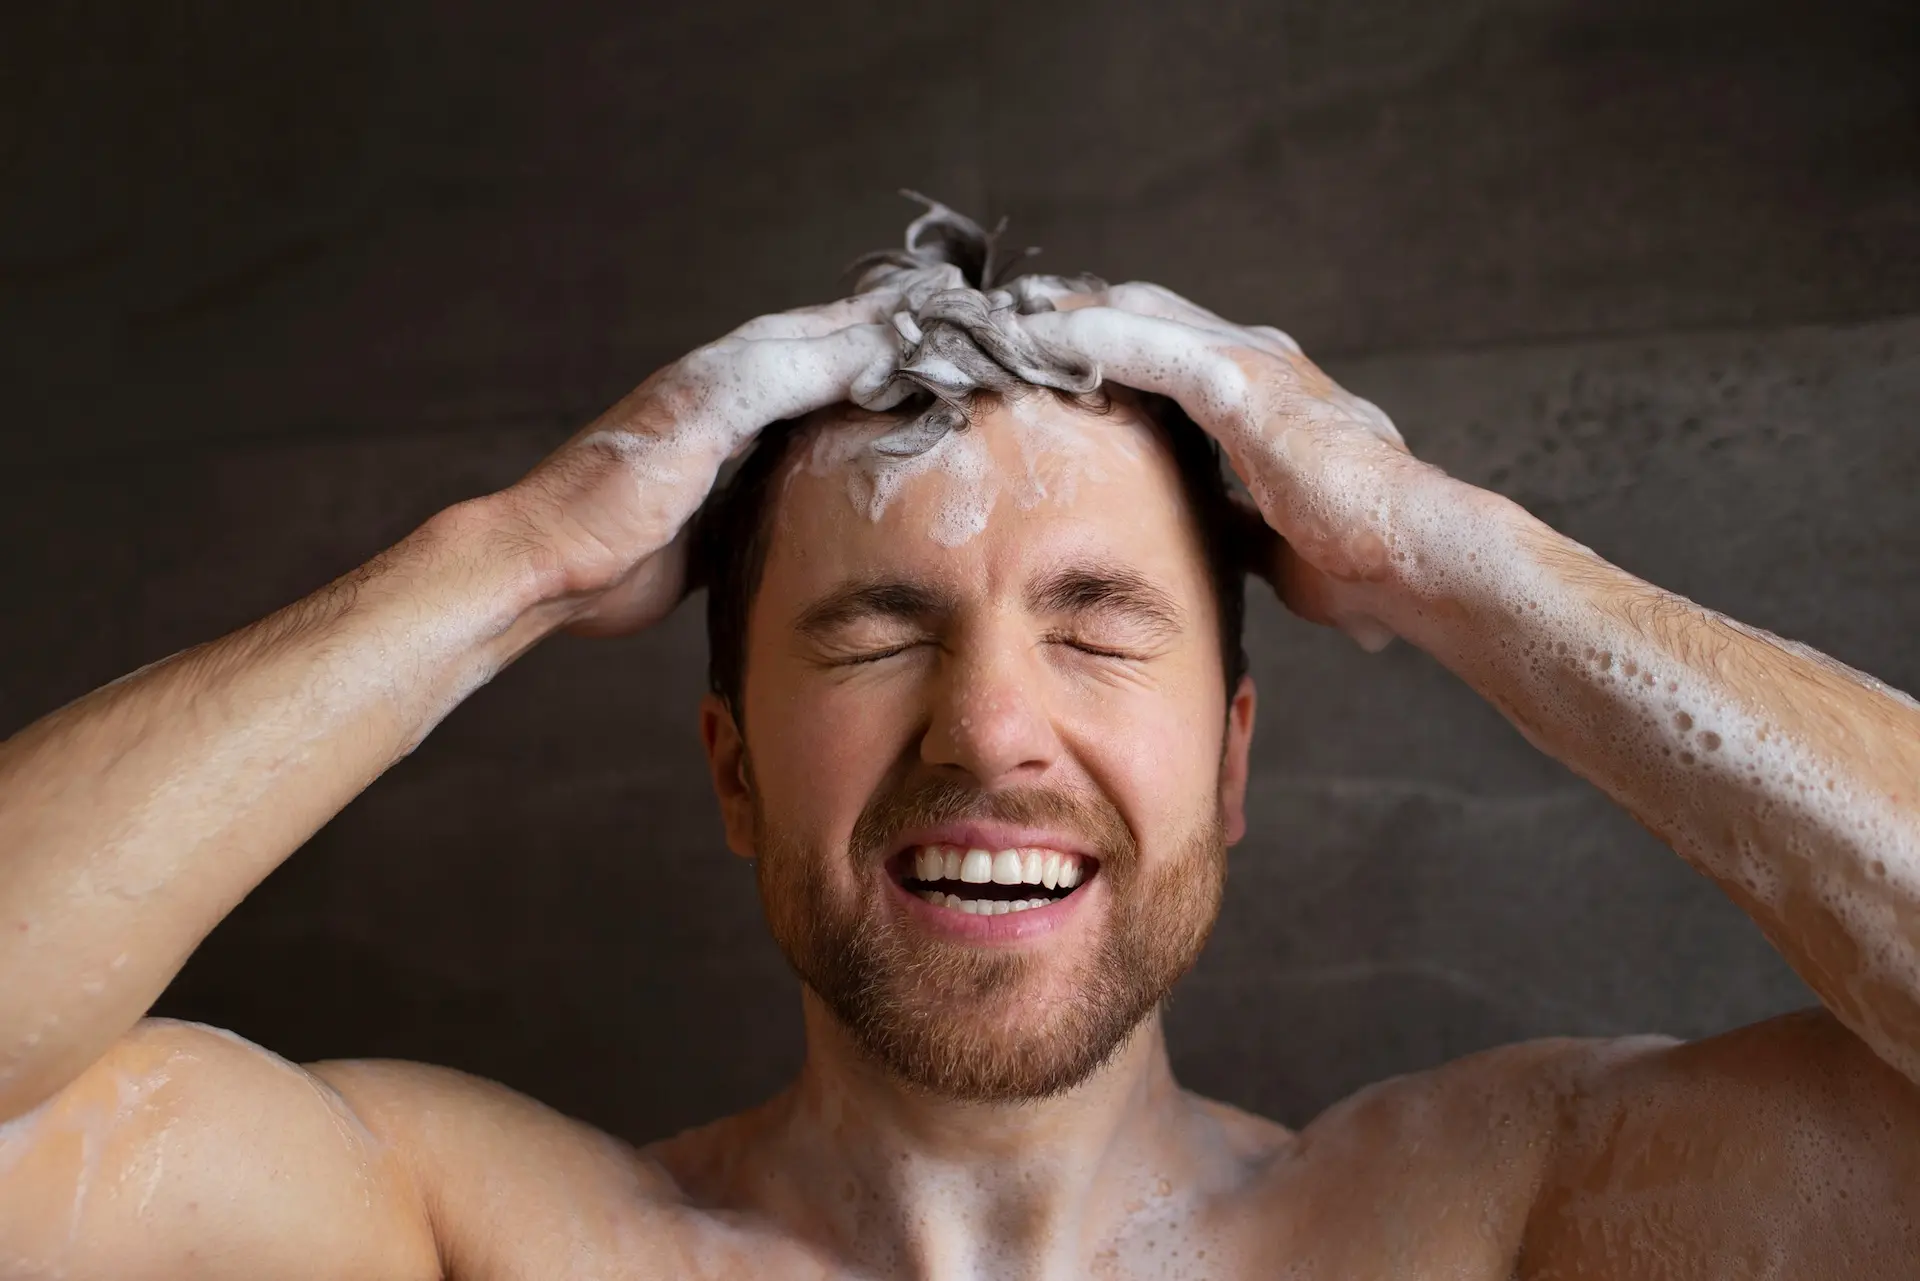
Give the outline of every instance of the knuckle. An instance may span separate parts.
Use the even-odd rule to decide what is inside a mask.
[[[1291,335],[1276,327],[1269,325],[1252,326],[1252,332],[1262,336],[1294,355],[1302,355],[1302,349],[1299,344]]]
[[[1162,304],[1174,296],[1164,287],[1146,281],[1128,281],[1111,287],[1108,293],[1110,302],[1116,306],[1134,309]]]
[[[643,423],[666,426],[685,422],[697,416],[704,403],[704,395],[697,384],[675,380],[663,384],[657,391]]]
[[[746,340],[734,335],[697,346],[676,363],[676,370],[685,380],[704,381],[733,359],[746,347]],[[749,323],[777,322],[780,317],[763,317],[758,321]]]
[[[749,340],[772,336],[786,332],[795,322],[795,316],[788,314],[770,314],[753,318],[738,327],[728,336],[732,339]]]

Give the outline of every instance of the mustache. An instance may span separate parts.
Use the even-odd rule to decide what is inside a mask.
[[[849,839],[850,852],[861,863],[889,854],[893,842],[902,831],[964,821],[990,821],[1055,828],[1081,839],[1097,851],[1103,868],[1110,871],[1130,867],[1137,859],[1137,842],[1117,808],[1103,796],[1032,787],[990,792],[949,778],[924,777],[876,792],[858,816]]]

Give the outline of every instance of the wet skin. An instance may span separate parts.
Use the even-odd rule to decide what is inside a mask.
[[[665,614],[681,590],[672,535],[727,453],[769,418],[826,408],[888,358],[883,299],[769,319],[657,377],[511,491],[453,509],[355,576],[249,630],[109,688],[16,735],[0,758],[0,1128],[0,1275],[262,1277],[1045,1276],[1900,1277],[1920,1258],[1920,1020],[1913,1020],[1919,712],[1869,682],[1653,592],[1504,503],[1412,461],[1385,420],[1323,380],[1273,331],[1238,329],[1158,290],[1079,300],[1037,323],[1095,353],[1116,380],[1174,396],[1225,445],[1276,532],[1270,572],[1295,610],[1374,642],[1391,633],[1421,644],[1488,696],[1538,743],[1608,790],[1749,909],[1830,1006],[1687,1046],[1659,1039],[1531,1042],[1368,1088],[1297,1133],[1180,1090],[1151,1015],[1101,1072],[1044,1104],[951,1103],[903,1088],[808,994],[803,1075],[764,1107],[637,1150],[494,1085],[425,1065],[341,1061],[298,1068],[222,1032],[139,1017],[203,934],[297,844],[499,667],[551,630],[625,631]],[[754,808],[821,869],[828,901],[961,946],[1023,951],[1034,964],[990,1006],[957,1012],[991,1038],[1041,1036],[1116,910],[1099,872],[1036,916],[966,917],[909,895],[894,861],[847,856],[855,821],[875,791],[920,776],[1100,796],[1127,824],[1143,870],[1178,871],[1184,837],[1215,816],[1229,841],[1242,833],[1254,692],[1224,687],[1198,548],[1160,441],[1125,395],[1102,417],[1045,398],[984,411],[948,461],[903,478],[877,514],[856,453],[801,452],[779,492],[776,538],[752,617],[742,718],[709,700],[702,725],[731,848],[762,857]],[[1150,586],[1156,607],[1057,592],[1061,575],[1090,570]],[[915,587],[915,610],[820,610],[876,581]],[[1822,778],[1843,802],[1809,801],[1780,775]],[[861,431],[835,410],[814,426],[823,439]],[[1019,833],[1020,843],[1072,846],[1083,832]]]

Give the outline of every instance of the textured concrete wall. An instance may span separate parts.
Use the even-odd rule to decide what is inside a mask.
[[[1235,316],[1279,323],[1395,416],[1418,453],[1507,494],[1636,573],[1918,689],[1920,619],[1920,34],[1906,4],[1524,0],[956,6],[943,16],[854,0],[830,6],[339,4],[296,25],[247,5],[19,7],[0,20],[0,360],[8,466],[0,474],[0,729],[10,729],[123,671],[256,617],[353,565],[447,502],[504,483],[660,362],[754,312],[826,296],[845,260],[898,237],[902,183],[1014,223],[1054,267],[1160,279]],[[554,641],[502,676],[291,860],[212,937],[161,1008],[227,1025],[295,1057],[376,1054],[428,1058],[492,1075],[638,1138],[741,1105],[774,1088],[798,1057],[794,989],[760,924],[747,869],[723,850],[693,731],[704,645],[695,612],[626,642]],[[1264,700],[1252,820],[1216,939],[1170,1014],[1177,1066],[1195,1086],[1296,1121],[1361,1082],[1516,1036],[1651,1029],[1701,1035],[1807,1001],[1807,994],[1737,911],[1596,793],[1538,754],[1433,663],[1403,647],[1373,658],[1261,601],[1249,629]]]

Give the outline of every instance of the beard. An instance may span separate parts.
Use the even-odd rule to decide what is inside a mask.
[[[1035,1101],[1071,1090],[1108,1063],[1198,957],[1217,916],[1224,882],[1226,841],[1219,805],[1178,842],[1175,856],[1149,873],[1123,817],[1106,799],[1032,788],[990,794],[937,777],[875,794],[854,826],[846,853],[856,893],[849,902],[828,869],[831,856],[786,838],[754,802],[757,884],[770,929],[791,966],[869,1058],[912,1088],[945,1099],[981,1102]],[[971,947],[927,935],[887,902],[889,874],[883,865],[894,833],[963,820],[996,820],[1072,832],[1096,852],[1110,905],[1094,945],[1063,967],[1059,957]]]

